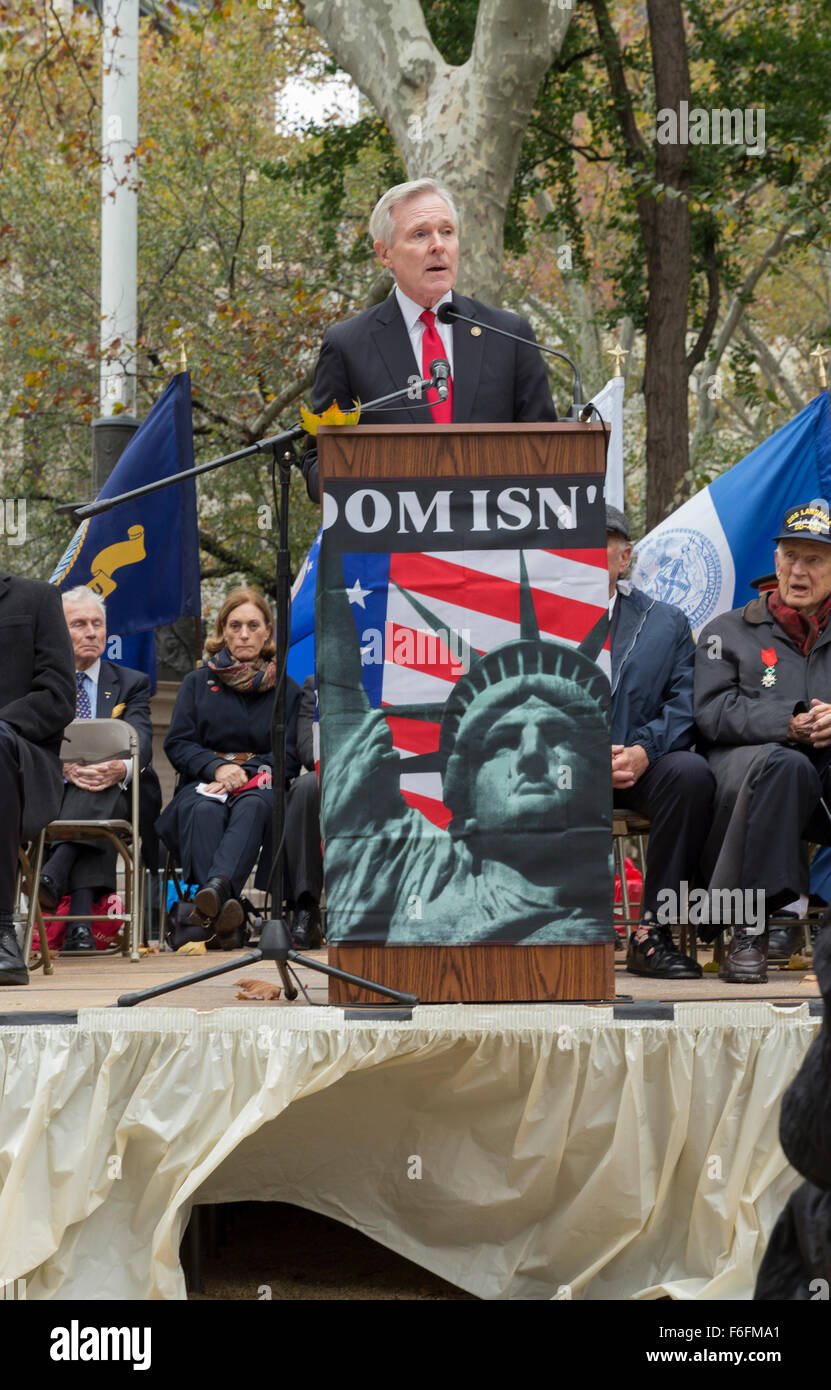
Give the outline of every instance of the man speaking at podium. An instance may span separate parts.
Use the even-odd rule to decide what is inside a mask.
[[[545,367],[530,325],[523,317],[453,293],[459,265],[458,218],[450,195],[435,179],[425,178],[394,186],[382,196],[371,215],[369,229],[379,261],[395,276],[395,291],[382,303],[330,328],[323,339],[312,391],[312,410],[319,414],[335,401],[345,410],[403,388],[415,380],[431,376],[430,365],[441,358],[449,365],[446,400],[441,401],[435,388],[426,392],[427,400],[406,398],[381,410],[361,413],[362,424],[496,423],[553,421],[557,419]],[[319,502],[317,457],[313,442],[302,463],[309,496]],[[477,323],[442,321],[436,314],[446,302]],[[492,326],[529,340],[527,346],[489,331]]]

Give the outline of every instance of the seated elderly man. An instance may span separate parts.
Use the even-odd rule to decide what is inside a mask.
[[[679,608],[652,598],[622,579],[633,552],[628,521],[619,509],[606,506],[610,612],[612,761],[613,805],[635,810],[651,820],[640,926],[630,936],[626,967],[630,973],[668,979],[699,978],[702,968],[674,946],[670,928],[686,900],[686,887],[694,878],[710,822],[715,780],[703,758],[689,749],[693,739],[693,680],[694,644],[687,619]]]
[[[695,673],[695,715],[717,783],[714,823],[705,855],[711,866],[710,895],[730,893],[735,903],[733,937],[719,975],[731,983],[765,983],[769,948],[768,919],[801,896],[804,880],[803,839],[830,843],[831,754],[831,533],[827,504],[820,501],[791,506],[786,512],[775,550],[777,589],[711,621],[699,634]]]
[[[75,656],[76,718],[123,718],[133,726],[139,738],[142,775],[140,793],[142,824],[152,825],[160,809],[161,793],[157,776],[150,766],[153,733],[150,709],[149,678],[144,674],[102,659],[107,640],[106,615],[103,601],[90,589],[81,585],[62,594],[64,615]],[[58,843],[44,863],[39,885],[39,902],[46,911],[53,911],[61,898],[70,893],[70,915],[91,915],[94,900],[114,889],[116,881],[116,851],[109,840]],[[87,819],[130,818],[129,788],[133,767],[117,759],[94,765],[63,764],[64,794],[56,819]],[[68,922],[64,949],[66,953],[94,952],[96,948],[90,921]]]

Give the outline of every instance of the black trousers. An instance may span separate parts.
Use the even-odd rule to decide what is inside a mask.
[[[632,789],[614,789],[613,806],[633,810],[649,818],[651,825],[648,844],[642,908],[656,915],[660,906],[657,894],[663,889],[671,889],[681,899],[680,882],[692,883],[696,878],[700,856],[711,825],[716,780],[704,758],[690,751],[679,751],[664,755],[651,764]]]
[[[102,838],[94,841],[58,841],[52,845],[50,856],[43,861],[43,872],[57,878],[60,886],[70,893],[85,888],[103,893],[112,891],[116,887],[118,854],[110,840]],[[57,819],[124,819],[129,821],[131,815],[130,792],[116,786],[99,791],[89,791],[67,783]],[[57,872],[52,864],[52,857],[58,849]],[[70,858],[63,850],[63,846],[69,846],[73,852]]]
[[[2,812],[0,819],[0,913],[9,913],[13,911],[19,848],[22,805],[18,743],[15,731],[4,721],[0,721],[0,805]]]
[[[736,872],[735,887],[764,891],[765,912],[774,912],[801,896],[805,879],[802,839],[831,844],[831,819],[821,805],[821,798],[831,810],[831,769],[826,756],[815,761],[800,750],[779,746],[755,760],[748,774],[750,792]],[[731,821],[730,834],[737,829]]]
[[[308,894],[316,903],[320,900],[323,884],[323,872],[319,812],[319,791],[317,777],[310,773],[296,778],[287,792],[286,811],[285,863],[286,869],[285,898],[289,904],[296,905],[301,895]]]
[[[202,884],[211,877],[223,877],[231,882],[234,897],[238,897],[253,866],[270,828],[272,801],[271,788],[255,788],[228,799],[227,803],[221,803],[196,793],[192,784],[179,792],[174,800],[178,804],[178,846],[183,870],[188,882]]]

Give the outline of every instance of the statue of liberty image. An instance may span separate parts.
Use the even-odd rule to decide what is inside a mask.
[[[349,610],[339,554],[323,558],[318,593],[318,658],[320,681],[322,814],[329,939],[334,942],[381,941],[391,945],[503,943],[582,944],[612,942],[611,794],[608,680],[593,658],[604,644],[607,624],[606,613],[578,648],[541,638],[523,556],[520,561],[520,637],[479,655],[463,644],[464,671],[445,703],[371,707],[362,683],[358,635]],[[450,822],[444,830],[407,805],[398,787],[401,771],[439,771]],[[386,715],[440,722],[439,752],[402,760],[394,749]],[[412,594],[401,590],[429,628],[443,632],[440,621]]]

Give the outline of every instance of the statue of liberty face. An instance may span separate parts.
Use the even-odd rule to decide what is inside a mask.
[[[498,717],[485,734],[481,746],[481,761],[470,781],[472,792],[470,809],[478,834],[491,836],[500,832],[525,831],[537,828],[555,829],[566,824],[565,808],[573,791],[575,756],[571,741],[574,729],[573,723],[561,709],[535,695]]]

